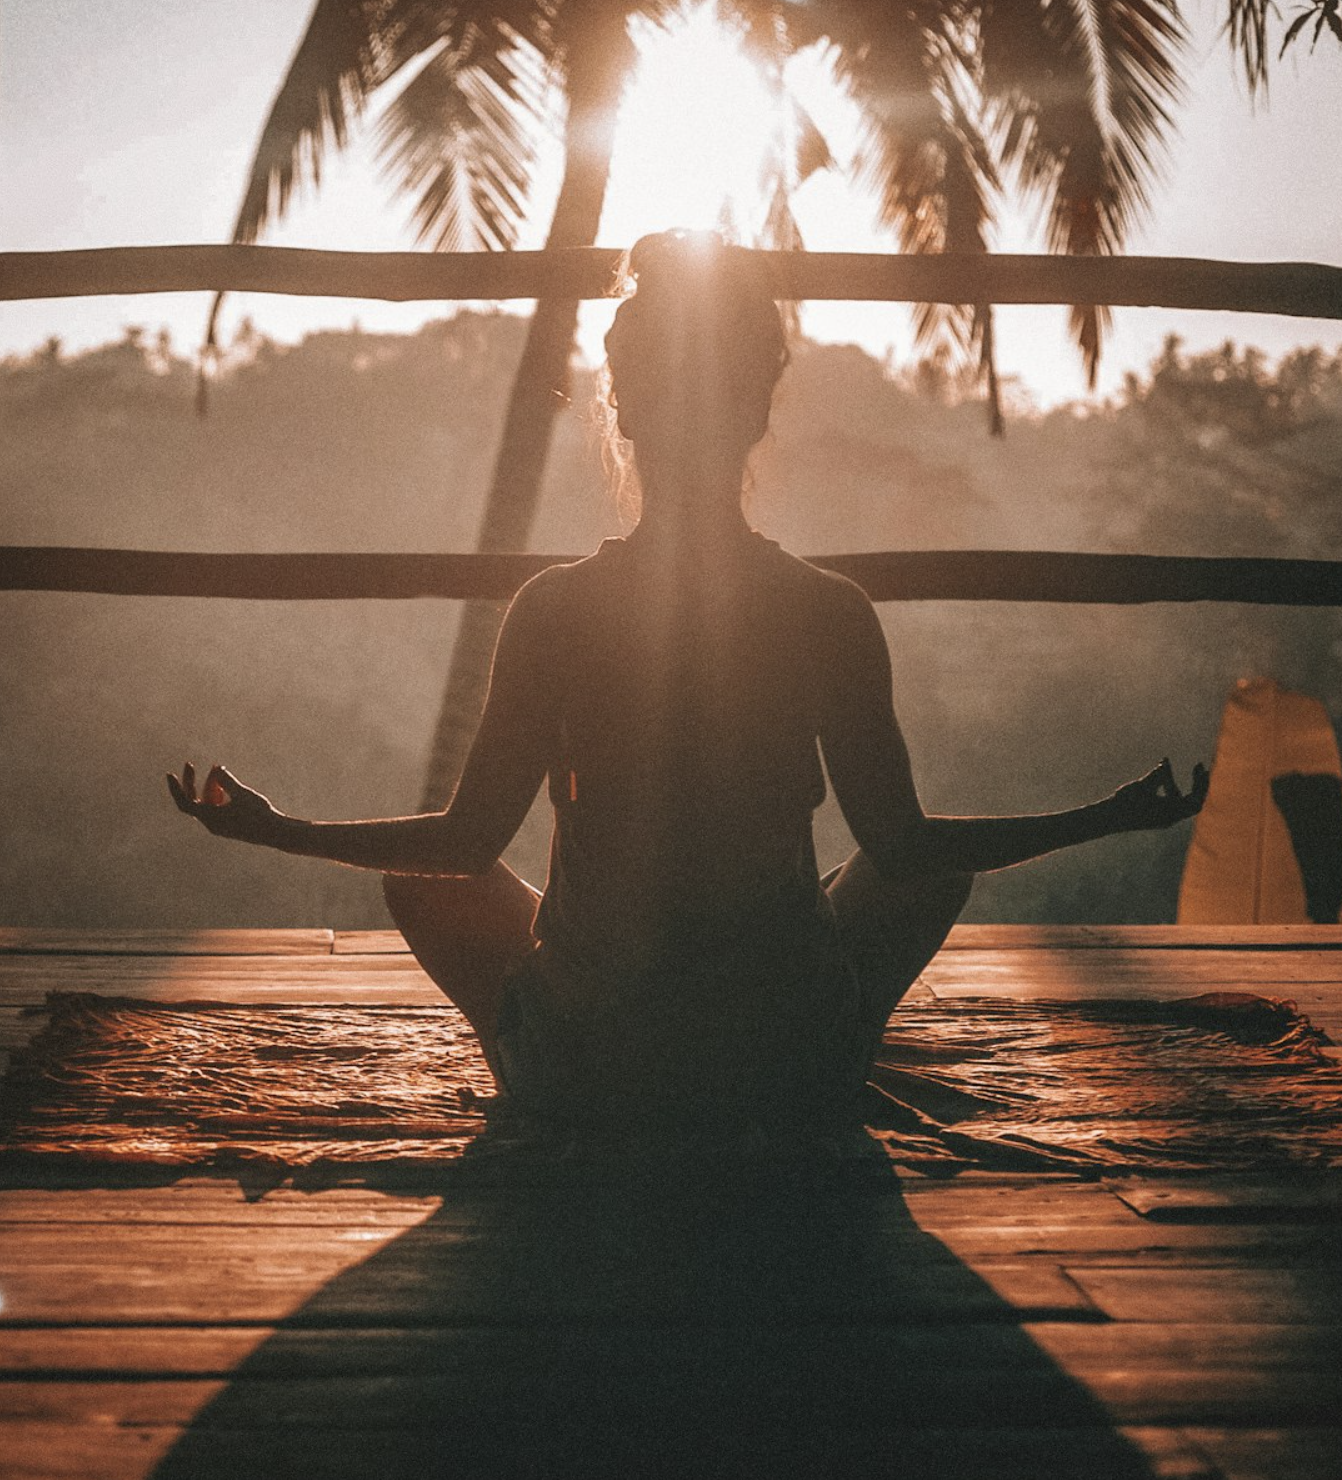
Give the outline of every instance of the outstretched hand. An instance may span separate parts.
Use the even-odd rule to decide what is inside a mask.
[[[166,779],[171,796],[180,811],[199,820],[211,833],[222,837],[262,844],[271,842],[275,829],[274,825],[279,814],[266,797],[240,783],[225,767],[212,765],[198,797],[195,768],[188,760],[183,766],[181,777],[169,773]]]
[[[1148,774],[1118,789],[1112,799],[1120,830],[1140,830],[1165,828],[1197,814],[1205,802],[1209,786],[1209,772],[1202,762],[1194,765],[1190,790],[1182,793],[1175,780],[1170,760],[1166,758]]]

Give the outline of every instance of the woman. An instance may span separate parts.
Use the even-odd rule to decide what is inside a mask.
[[[630,256],[637,291],[619,307],[607,340],[611,404],[636,467],[643,505],[635,531],[576,564],[549,569],[519,591],[501,629],[485,712],[453,801],[444,812],[397,819],[322,824],[289,817],[218,767],[198,798],[191,765],[167,780],[177,805],[218,835],[385,872],[388,906],[425,969],[472,1023],[500,1086],[534,1116],[570,1125],[614,1115],[689,1128],[738,1129],[754,1121],[830,1124],[850,1118],[889,1013],[942,943],[977,874],[1111,833],[1172,825],[1201,807],[1208,780],[1200,765],[1185,797],[1167,763],[1096,804],[1046,816],[948,818],[923,815],[892,704],[890,660],[874,609],[857,585],[790,556],[749,528],[740,508],[746,458],[766,430],[772,394],[788,358],[779,313],[755,259],[708,239],[673,233],[642,239]],[[541,897],[499,861],[545,779],[555,814],[549,877]],[[859,850],[823,883],[817,873],[810,822],[826,788],[820,757]]]

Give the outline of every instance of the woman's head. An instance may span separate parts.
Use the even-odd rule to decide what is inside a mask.
[[[739,472],[749,450],[766,431],[773,391],[788,359],[782,322],[765,269],[756,258],[709,233],[669,232],[642,238],[630,252],[628,271],[637,288],[620,306],[605,340],[610,372],[610,401],[616,412],[620,434],[634,443],[640,466],[671,461],[686,475]]]

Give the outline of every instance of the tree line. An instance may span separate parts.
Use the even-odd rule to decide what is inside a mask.
[[[1,673],[0,799],[7,838],[0,878],[10,924],[377,924],[383,921],[376,881],[348,871],[222,846],[179,826],[160,779],[183,755],[224,760],[291,810],[321,817],[400,813],[415,807],[459,613],[454,602],[250,603],[6,593]],[[1249,347],[1192,354],[1173,341],[1107,405],[1032,412],[1018,387],[1009,437],[990,441],[966,383],[943,356],[896,373],[855,347],[799,343],[753,475],[752,521],[796,551],[981,547],[1337,557],[1342,439],[1342,358],[1314,348],[1272,363]],[[189,415],[193,369],[161,335],[129,330],[120,342],[69,355],[56,343],[0,364],[2,542],[219,550],[469,550],[479,526],[504,405],[527,329],[512,315],[463,312],[408,336],[328,331],[286,348],[244,328],[229,346],[206,420]],[[916,602],[881,609],[895,665],[896,698],[927,807],[942,811],[1044,810],[1098,795],[1168,751],[1182,768],[1212,752],[1220,706],[1236,677],[1264,672],[1342,711],[1342,631],[1333,612],[1231,607],[1082,608]],[[974,918],[1131,921],[1171,919],[1185,838],[1117,839],[981,881],[970,909]],[[604,486],[588,371],[578,371],[558,429],[531,549],[580,551],[621,526]],[[543,874],[546,818],[538,809],[511,856],[528,878]],[[821,855],[833,862],[851,845],[830,805],[817,826]]]

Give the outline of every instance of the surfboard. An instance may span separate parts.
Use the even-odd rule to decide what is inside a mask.
[[[1326,709],[1317,699],[1282,688],[1272,678],[1241,679],[1228,698],[1223,714],[1206,803],[1196,821],[1180,887],[1177,919],[1180,924],[1293,923],[1337,923],[1342,902],[1342,766],[1336,734]]]

